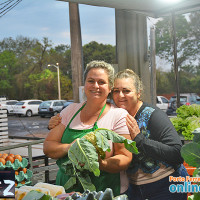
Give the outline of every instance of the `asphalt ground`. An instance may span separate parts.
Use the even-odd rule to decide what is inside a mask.
[[[39,116],[26,117],[8,116],[8,133],[9,137],[28,137],[45,138],[49,131],[47,128],[50,117],[42,118]]]
[[[41,118],[40,116],[25,117],[25,116],[20,117],[14,116],[8,116],[8,133],[9,137],[22,137],[41,138],[45,138],[49,131],[47,128],[50,117]],[[169,116],[169,118],[174,117],[176,116]]]

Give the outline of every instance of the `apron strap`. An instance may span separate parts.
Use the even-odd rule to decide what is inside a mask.
[[[76,116],[84,107],[86,104],[86,102],[75,114],[71,119],[67,126],[69,128],[70,125],[72,121]],[[97,126],[97,122],[100,117],[105,109],[106,105],[106,102],[100,113],[95,123],[94,122],[94,127],[99,128]]]
[[[107,104],[105,104],[100,113],[96,121],[97,122],[100,117],[105,109],[106,105]]]
[[[71,119],[67,126],[69,129],[69,126],[78,113],[83,109],[86,104],[86,102],[74,115]]]

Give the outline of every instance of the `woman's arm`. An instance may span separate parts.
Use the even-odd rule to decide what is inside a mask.
[[[100,170],[102,170],[111,173],[118,173],[121,171],[126,170],[131,162],[132,158],[132,153],[125,148],[124,144],[116,143],[114,143],[114,156],[108,158],[103,160],[101,159],[99,159]],[[125,135],[126,134],[121,135],[128,139],[131,139],[129,134]]]
[[[180,152],[182,144],[180,139],[175,129],[166,114],[159,110],[155,110],[151,116],[150,120],[149,121],[147,129],[150,131],[150,137],[146,138],[143,133],[135,134],[134,135],[134,130],[132,133],[131,124],[131,118],[129,115],[129,123],[127,120],[127,126],[129,127],[129,131],[133,140],[135,141],[138,148],[139,152],[143,152],[146,156],[150,157],[155,160],[158,160],[166,162],[173,165],[179,164],[183,162],[183,159]]]
[[[60,158],[66,155],[67,155],[68,151],[69,147],[70,149],[71,144],[63,144],[61,143],[61,139],[65,129],[65,126],[61,123],[58,125],[50,131],[46,138],[44,142],[43,147],[44,154],[51,158],[56,159]]]
[[[48,129],[50,130],[54,128],[61,123],[61,117],[59,112],[56,116],[51,117],[49,122],[48,125]]]

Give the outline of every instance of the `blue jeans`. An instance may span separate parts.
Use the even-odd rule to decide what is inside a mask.
[[[124,193],[128,195],[128,199],[131,200],[187,200],[187,193],[180,193],[174,192],[176,193],[171,193],[169,190],[169,186],[172,184],[181,184],[181,182],[169,182],[169,175],[166,177],[158,181],[152,183],[141,185],[139,185],[129,184],[129,187],[126,193]],[[181,166],[172,174],[170,176],[177,177],[182,176],[180,177],[184,177],[189,176],[185,168],[181,163]]]

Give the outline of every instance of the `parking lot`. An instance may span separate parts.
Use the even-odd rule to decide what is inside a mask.
[[[41,118],[40,116],[25,117],[9,116],[8,117],[8,130],[9,136],[24,137],[36,137],[45,138],[49,131],[47,128],[50,117]],[[168,116],[171,117],[176,117],[174,116]]]
[[[44,138],[48,133],[49,132],[47,128],[48,123],[50,118],[48,117],[42,118],[39,116],[26,117],[8,116],[8,132],[9,136],[24,137],[39,137]]]

